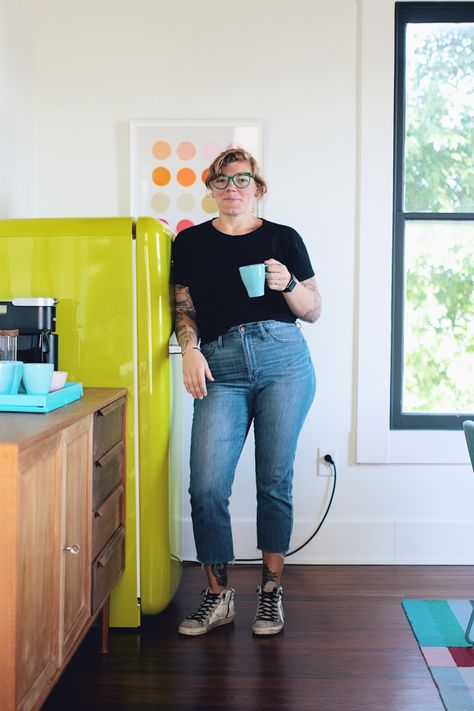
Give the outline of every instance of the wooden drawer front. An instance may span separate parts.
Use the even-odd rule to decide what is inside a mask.
[[[105,501],[97,508],[93,510],[92,533],[92,558],[94,559],[100,552],[122,523],[122,500],[124,489],[123,485],[119,485]]]
[[[105,598],[110,592],[113,586],[124,569],[125,557],[125,530],[122,525],[97,559],[94,562],[92,568],[92,613],[93,615]]]
[[[93,484],[93,508],[96,509],[121,482],[122,470],[122,461],[123,443],[121,441],[94,463]]]
[[[122,440],[122,432],[125,403],[125,399],[122,398],[97,411],[94,415],[94,450],[93,454],[95,462],[98,460],[115,445]]]

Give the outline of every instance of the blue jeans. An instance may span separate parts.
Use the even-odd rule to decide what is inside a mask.
[[[236,467],[252,421],[254,425],[257,502],[257,547],[263,551],[284,553],[288,550],[293,522],[292,495],[293,466],[298,437],[315,394],[315,375],[308,348],[301,330],[296,324],[270,320],[234,326],[216,340],[202,346],[202,351],[207,360],[215,381],[207,383],[208,395],[202,400],[195,400],[191,442],[191,469],[190,488],[193,528],[198,558],[202,564],[227,562],[234,559],[229,503]]]

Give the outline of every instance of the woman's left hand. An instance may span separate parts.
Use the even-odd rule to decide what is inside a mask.
[[[286,266],[274,259],[269,259],[264,261],[266,268],[266,279],[267,285],[270,289],[278,291],[283,291],[290,281],[291,275]]]

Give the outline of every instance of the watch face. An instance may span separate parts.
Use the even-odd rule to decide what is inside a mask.
[[[291,274],[291,278],[290,281],[287,286],[284,290],[285,293],[291,292],[295,287],[297,283],[297,282],[293,274]]]

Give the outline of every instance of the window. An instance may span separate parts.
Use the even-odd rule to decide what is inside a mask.
[[[474,414],[474,2],[402,2],[395,5],[395,118],[392,326],[391,400],[390,429],[461,429],[463,420]]]

